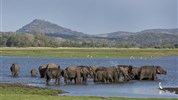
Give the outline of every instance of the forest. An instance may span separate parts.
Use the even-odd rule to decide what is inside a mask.
[[[152,33],[142,34],[142,33],[137,35],[131,36],[125,39],[119,38],[108,38],[88,37],[75,37],[71,39],[69,39],[58,37],[54,37],[48,36],[45,34],[41,32],[37,33],[28,33],[8,32],[1,32],[0,35],[0,46],[3,47],[97,47],[102,47],[121,48],[178,48],[178,36],[176,35],[162,34],[156,34]]]

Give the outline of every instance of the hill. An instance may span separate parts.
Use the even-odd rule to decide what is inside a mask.
[[[65,38],[73,36],[78,36],[76,37],[85,36],[87,35],[81,32],[74,31],[70,29],[62,27],[56,24],[43,20],[39,19],[36,19],[34,20],[30,23],[24,26],[16,31],[18,33],[32,33],[41,32],[47,34],[48,36],[61,37]]]
[[[149,33],[161,34],[162,32],[163,35],[168,34],[174,35],[178,35],[178,28],[173,28],[171,29],[149,29],[138,32],[132,32],[120,31],[109,33],[102,34],[96,35],[97,37],[110,38],[128,38],[130,36],[136,35],[142,33],[146,33],[144,34]]]
[[[174,28],[170,29],[150,29],[139,32],[140,33],[162,33],[171,34],[178,35],[178,28]]]
[[[79,47],[122,47],[120,48],[127,47],[125,48],[132,47],[141,47],[145,48],[150,47],[156,47],[160,48],[164,47],[164,48],[168,47],[170,48],[174,47],[178,47],[178,30],[177,28],[167,29],[149,29],[138,32],[132,32],[120,31],[109,33],[95,35],[91,35],[80,32],[74,31],[70,29],[62,27],[56,24],[43,20],[39,19],[35,19],[30,23],[17,30],[16,33],[29,33],[34,35],[33,37],[37,37],[42,41],[41,44],[45,44],[48,46],[47,42],[43,43],[44,39],[41,40],[40,37],[35,35],[36,33],[46,33],[44,34],[50,37],[50,38],[44,37],[51,42],[51,37],[54,38],[53,44],[58,47],[59,46],[69,46],[74,47],[72,46]],[[33,44],[38,44],[35,40]],[[25,34],[25,38],[31,35],[26,36]]]

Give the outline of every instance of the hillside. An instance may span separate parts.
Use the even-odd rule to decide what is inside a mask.
[[[177,34],[178,36],[178,28],[174,28],[170,29],[150,29],[139,32],[140,33],[161,33],[172,34],[176,35]]]
[[[96,35],[97,37],[110,38],[123,38],[130,37],[128,36],[135,34],[131,32],[117,31],[117,32],[109,33],[102,34]]]
[[[174,35],[178,35],[178,28],[173,28],[171,29],[149,29],[138,32],[132,32],[120,31],[109,33],[100,34],[96,35],[97,37],[110,38],[128,38],[129,36],[136,35],[142,33],[146,33],[144,34],[149,33],[153,33],[158,34],[162,33],[163,35],[168,34]]]
[[[132,32],[120,31],[95,35],[84,34],[84,33],[71,30],[72,29],[65,28],[53,23],[46,21],[38,19],[35,19],[30,23],[24,26],[18,30],[14,33],[7,35],[7,33],[2,34],[2,45],[13,46],[17,44],[19,45],[20,44],[16,41],[18,43],[14,44],[12,41],[12,38],[16,38],[13,40],[18,40],[21,44],[25,45],[25,46],[32,45],[38,46],[40,40],[40,46],[51,46],[46,40],[46,39],[49,41],[53,41],[50,43],[56,47],[60,46],[79,47],[119,47],[123,48],[136,47],[141,47],[145,48],[150,47],[166,48],[167,47],[171,48],[174,47],[178,47],[178,30],[177,28],[167,29],[149,29],[138,32]],[[19,36],[28,38],[30,36],[34,38],[35,39],[30,39],[30,44],[27,40],[28,45],[26,45],[25,44],[20,42],[18,38]],[[39,37],[41,36],[36,34],[39,33],[44,33],[43,39],[41,38]],[[8,38],[8,39],[3,40],[3,37]],[[17,33],[22,33],[20,34],[16,36],[16,32]],[[25,41],[27,39],[23,38],[25,39],[20,39]],[[29,35],[30,34],[33,34],[33,36]],[[25,33],[30,33],[28,34],[24,34]],[[36,39],[38,40],[33,40]]]
[[[135,35],[129,36],[125,41],[129,42],[127,43],[132,43],[136,45],[139,45],[141,47],[156,47],[160,48],[165,47],[169,47],[173,46],[173,45],[178,43],[178,35],[173,34],[161,33],[153,33],[149,32],[151,33],[139,33]]]
[[[34,20],[30,23],[24,26],[15,32],[22,33],[31,33],[42,32],[50,36],[60,37],[64,37],[79,36],[85,36],[87,35],[81,32],[74,31],[70,29],[62,27],[56,24],[43,20],[40,19],[36,19]]]

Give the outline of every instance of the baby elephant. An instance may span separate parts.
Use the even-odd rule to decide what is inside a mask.
[[[18,64],[15,64],[13,63],[10,68],[11,72],[13,77],[18,77],[19,71],[20,69]]]
[[[38,74],[37,70],[33,69],[31,71],[31,77],[36,77],[37,73]]]
[[[46,83],[48,86],[51,79],[55,79],[55,81],[56,85],[60,85],[60,81],[62,73],[62,69],[58,68],[51,68],[47,70],[46,73]]]

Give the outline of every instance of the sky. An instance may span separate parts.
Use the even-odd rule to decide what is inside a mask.
[[[40,19],[48,21],[59,25],[63,27],[72,29],[72,30],[81,32],[89,34],[97,34],[108,33],[118,31],[138,32],[146,29],[165,28],[177,28],[177,23],[178,23],[177,19],[178,13],[177,15],[178,4],[177,0],[1,0],[0,9],[1,13],[0,17],[1,25],[0,31],[6,32],[11,31],[15,31],[34,20],[35,19]]]

